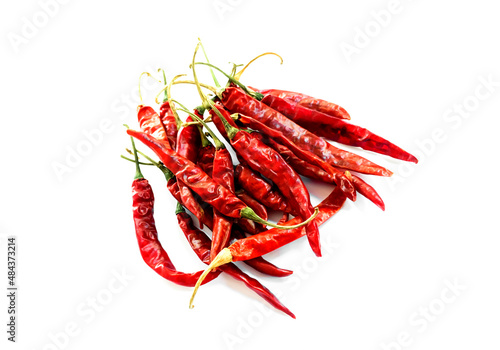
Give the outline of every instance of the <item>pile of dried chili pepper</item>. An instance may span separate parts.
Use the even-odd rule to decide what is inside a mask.
[[[268,276],[287,277],[292,271],[280,268],[265,259],[265,255],[305,235],[316,256],[321,256],[320,236],[318,227],[339,211],[347,199],[355,202],[357,194],[361,194],[384,211],[385,205],[375,189],[360,178],[359,174],[382,176],[392,176],[391,171],[361,156],[337,147],[336,143],[357,147],[405,161],[418,163],[415,157],[377,134],[351,123],[351,117],[345,109],[336,104],[300,93],[274,89],[256,89],[245,86],[239,80],[247,65],[236,74],[236,64],[229,75],[208,62],[196,62],[195,57],[201,43],[198,43],[191,64],[193,79],[180,81],[176,75],[164,90],[164,98],[157,113],[153,107],[140,105],[138,109],[138,130],[126,129],[131,138],[133,159],[121,156],[136,164],[136,175],[132,185],[133,216],[140,252],[147,265],[164,278],[179,285],[194,287],[190,305],[200,285],[211,281],[224,273],[242,282],[273,306],[294,318],[294,314],[287,308],[262,284],[242,271],[233,263],[239,261]],[[176,215],[180,230],[199,259],[208,266],[204,271],[182,272],[176,269],[159,240],[154,219],[154,197],[152,189],[140,170],[140,164],[155,166],[165,175],[167,188],[177,202]],[[201,98],[201,105],[189,109],[172,98],[171,86],[180,83],[195,85]],[[308,178],[334,186],[332,192],[318,205],[314,207],[303,178]],[[216,88],[199,82],[196,72],[198,65],[209,66]],[[158,156],[159,162],[137,150],[134,143],[134,138],[140,141]],[[216,79],[213,69],[220,71],[229,81],[222,88]],[[277,224],[267,221],[271,212],[282,212],[282,218]],[[214,95],[210,99],[203,93],[202,88],[210,90]],[[187,115],[184,123],[179,116],[179,111]],[[200,228],[195,226],[192,217],[197,219]],[[215,129],[225,140],[218,139]],[[145,160],[140,162],[139,153]],[[167,82],[163,71],[165,86]]]

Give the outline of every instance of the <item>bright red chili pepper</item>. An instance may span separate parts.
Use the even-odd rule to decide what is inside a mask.
[[[272,139],[286,146],[298,157],[306,161],[319,167],[333,178],[335,183],[342,189],[348,198],[354,201],[356,197],[356,192],[353,185],[348,177],[343,172],[332,166],[319,157],[314,154],[299,147],[287,138],[279,131],[272,129],[255,119],[240,114],[237,119],[244,125],[260,132]]]
[[[277,225],[265,221],[256,215],[254,211],[246,205],[227,189],[217,183],[211,178],[200,168],[185,158],[170,149],[150,135],[140,132],[128,129],[127,132],[130,136],[137,138],[155,152],[166,167],[173,172],[179,182],[180,180],[190,187],[195,192],[206,202],[211,205],[225,215],[230,217],[237,218],[244,217],[273,227],[277,227]],[[311,221],[305,221],[298,225],[302,226],[307,224]],[[290,227],[281,227],[285,229]]]
[[[185,273],[176,270],[170,258],[159,241],[154,218],[154,195],[148,180],[144,178],[140,170],[137,160],[136,154],[136,175],[132,184],[133,216],[137,240],[143,261],[162,277],[177,284],[190,287],[194,286],[204,271],[200,271],[193,273]],[[209,274],[209,280],[216,278],[219,273]]]
[[[242,239],[236,241],[227,248],[223,249],[207,268],[195,287],[191,300],[192,302],[200,285],[203,281],[204,275],[208,273],[216,267],[220,268],[233,261],[242,261],[255,258],[264,255],[289,243],[305,235],[306,234],[304,228],[300,228],[283,231],[278,231],[273,229]],[[346,197],[338,187],[335,187],[331,194],[317,206],[319,212],[315,219],[318,226],[325,222],[341,209],[346,199]],[[292,223],[301,219],[296,217],[287,222]]]
[[[252,137],[250,133],[231,126],[228,122],[231,118],[226,111],[218,111],[222,113],[221,120],[224,124],[228,137],[233,148],[247,163],[253,170],[257,171],[275,183],[292,207],[299,213],[302,220],[306,220],[314,215],[314,210],[311,204],[309,193],[302,180],[298,174],[292,169],[276,151],[266,145],[256,137]],[[321,256],[318,226],[313,221],[305,226],[308,239],[312,249],[317,256]]]
[[[281,193],[258,174],[245,165],[240,164],[235,167],[235,178],[239,186],[240,186],[250,195],[265,206],[273,210],[292,213],[292,215],[298,215],[291,207]]]
[[[165,127],[160,117],[152,107],[141,105],[139,105],[137,110],[138,120],[141,130],[148,134],[165,143],[165,145],[171,148],[171,145],[168,140]]]
[[[348,113],[345,109],[338,105],[324,100],[315,98],[301,93],[287,91],[283,90],[273,89],[260,90],[252,88],[252,90],[256,91],[264,95],[265,97],[269,95],[278,97],[282,99],[286,99],[305,107],[331,116],[336,118],[349,120],[351,119]]]
[[[268,219],[268,214],[265,206],[260,203],[255,199],[248,194],[244,189],[238,189],[235,194],[240,199],[257,213],[261,217],[266,220]],[[250,234],[255,234],[266,230],[266,227],[264,225],[245,219],[243,220],[239,218],[237,224],[242,227],[244,231]]]
[[[205,233],[196,228],[193,224],[190,216],[181,210],[176,210],[179,225],[184,233],[194,251],[205,264],[209,264],[209,253],[211,245],[211,241]],[[246,274],[233,264],[228,264],[221,267],[221,270],[233,278],[238,280],[244,282],[246,286],[255,292],[273,306],[279,310],[294,318],[296,316],[278,300],[272,293],[272,292],[255,279]]]
[[[333,166],[362,173],[385,176],[391,176],[392,172],[364,158],[354,154],[337,148],[326,141],[303,128],[279,112],[246,94],[241,89],[232,87],[227,87],[222,94],[222,102],[227,109],[233,113],[240,113],[246,115],[255,119],[266,125],[279,131],[290,140],[303,149],[315,154]]]
[[[245,260],[244,263],[261,273],[276,277],[285,277],[291,275],[294,271],[283,269],[278,267],[266,260],[262,257],[257,257],[253,259]],[[232,233],[232,237],[236,239],[242,239],[246,237],[243,232],[236,229],[233,229]]]
[[[264,142],[274,149],[279,152],[284,159],[301,175],[313,179],[328,183],[335,183],[334,179],[331,175],[315,165],[303,160],[299,158],[289,149],[285,146],[280,144],[269,138],[265,138]],[[385,206],[383,201],[374,188],[357,176],[351,174],[352,182],[356,191],[357,191],[371,201],[381,209],[385,211]]]
[[[160,119],[165,127],[167,137],[172,149],[176,150],[177,135],[178,133],[177,122],[168,101],[164,101],[160,107],[160,111],[159,115]]]
[[[318,136],[347,145],[360,147],[366,150],[390,156],[394,158],[417,163],[418,161],[415,157],[389,141],[364,128],[355,125],[343,120],[306,108],[291,101],[285,100],[273,95],[268,95],[261,101],[265,104],[281,113],[306,129]]]
[[[176,150],[177,154],[185,158],[194,163],[196,162],[201,141],[200,133],[198,129],[195,125],[190,125],[181,129],[178,135],[177,146]],[[177,184],[180,190],[181,202],[191,209],[189,210],[199,219],[200,229],[203,225],[201,219],[203,215],[203,209],[195,199],[192,191],[183,181],[178,179]],[[191,122],[192,120],[189,116],[186,121]]]

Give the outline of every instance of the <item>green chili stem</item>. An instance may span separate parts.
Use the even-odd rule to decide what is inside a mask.
[[[120,155],[120,157],[131,162],[134,162],[135,164],[135,160],[127,157],[123,155]],[[155,164],[142,162],[139,161],[139,164],[142,165],[151,166],[155,166]]]
[[[212,69],[210,69],[211,74],[213,79],[216,86],[216,87],[220,89],[221,87],[218,81],[217,80],[215,75]],[[210,62],[207,55],[203,45],[200,39],[201,38],[198,38],[199,42],[200,45],[204,54],[205,58],[207,62],[207,63],[211,63]]]
[[[219,71],[223,74],[232,82],[244,90],[247,94],[256,99],[260,101],[261,100],[263,99],[264,95],[258,92],[251,91],[250,89],[231,76],[226,73],[219,68],[209,63],[199,62],[194,63],[193,61],[193,65],[195,65],[199,64],[208,66],[213,68]]]

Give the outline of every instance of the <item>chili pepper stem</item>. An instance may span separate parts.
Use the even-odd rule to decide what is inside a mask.
[[[248,68],[248,66],[258,59],[259,58],[266,55],[274,55],[280,58],[281,61],[280,64],[283,64],[283,58],[279,55],[273,52],[268,52],[261,54],[256,57],[249,62],[235,75],[234,76],[235,79],[239,80],[244,71]],[[208,60],[207,61],[208,63]]]
[[[208,266],[203,273],[199,278],[194,288],[189,304],[189,308],[191,309],[194,307],[193,302],[197,292],[201,284],[206,277],[211,271],[217,267],[232,262],[232,256],[231,251],[227,248],[223,248],[219,253],[214,259]]]
[[[284,226],[272,223],[265,220],[258,216],[250,207],[246,207],[240,211],[240,215],[242,218],[246,218],[259,223],[272,227],[280,229],[293,229],[301,227],[306,225],[312,221],[319,213],[319,209],[316,207],[314,213],[306,220],[296,225],[288,226]]]
[[[224,75],[232,82],[238,86],[242,89],[249,95],[254,98],[260,101],[264,98],[264,95],[258,92],[253,91],[251,90],[246,86],[241,83],[237,80],[226,73],[219,68],[209,63],[199,62],[194,63],[193,61],[193,65],[199,64],[208,66],[213,68],[219,71]]]
[[[185,211],[185,210],[181,203],[179,202],[177,202],[175,213],[176,215],[180,213],[184,213]]]

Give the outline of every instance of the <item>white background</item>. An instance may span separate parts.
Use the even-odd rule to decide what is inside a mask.
[[[73,1],[43,10],[42,1],[28,0],[2,4],[1,127],[0,218],[2,287],[7,284],[5,234],[18,236],[18,342],[13,348],[36,350],[44,349],[139,348],[270,349],[438,349],[498,348],[500,296],[498,240],[498,144],[500,97],[500,59],[498,10],[491,1],[369,1],[151,1]],[[280,280],[246,270],[275,292],[297,316],[296,321],[267,307],[266,303],[240,284],[224,276],[200,289],[194,310],[187,309],[191,290],[166,282],[143,263],[138,250],[132,222],[130,187],[134,173],[134,165],[118,158],[130,144],[122,123],[138,128],[135,113],[138,74],[164,67],[169,77],[187,72],[199,36],[212,62],[229,71],[229,62],[245,63],[260,53],[273,50],[285,58],[282,66],[272,55],[257,62],[242,76],[242,83],[263,88],[273,87],[302,92],[338,103],[350,112],[353,123],[367,127],[420,157],[416,167],[365,151],[355,151],[395,172],[392,180],[365,176],[384,198],[387,208],[384,213],[364,198],[348,204],[321,230],[325,257],[316,259],[303,239],[267,257],[277,265],[295,270],[294,276]],[[191,252],[174,219],[175,204],[166,189],[160,172],[143,168],[157,195],[156,217],[161,239],[179,270],[194,271],[204,267]],[[174,97],[192,106],[198,103],[193,86],[174,87]],[[143,79],[144,101],[150,104],[163,85]],[[2,297],[0,316],[2,349],[6,342],[7,299]],[[102,137],[85,150],[86,134],[101,127],[108,123]],[[310,184],[314,204],[327,194],[327,187]],[[469,108],[468,118],[458,117],[453,108]],[[70,167],[62,175],[54,170],[56,163]],[[199,67],[204,82],[212,83],[206,69]],[[66,163],[78,148],[86,154]],[[342,48],[350,45],[355,53],[345,54]],[[452,293],[449,283],[463,288]]]

